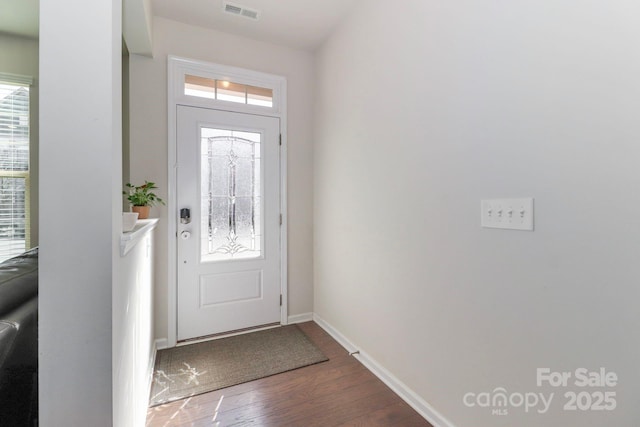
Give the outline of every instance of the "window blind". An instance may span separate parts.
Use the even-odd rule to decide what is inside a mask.
[[[29,85],[22,83],[5,83],[0,80],[0,262],[26,251],[29,246],[29,136],[30,131],[29,112]]]

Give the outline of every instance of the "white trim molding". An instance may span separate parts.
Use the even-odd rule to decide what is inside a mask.
[[[148,384],[146,396],[150,396],[153,383],[155,364],[156,359],[158,350],[159,350],[158,345],[159,340],[155,340],[152,347],[151,352],[148,363],[147,372]]]
[[[293,324],[306,322],[313,321],[313,313],[303,313],[301,314],[300,314],[288,316],[288,319],[287,324]]]
[[[159,219],[155,218],[156,219],[148,219],[138,220],[133,230],[128,232],[121,233],[120,244],[120,254],[123,258],[140,240],[158,226]]]
[[[181,105],[259,115],[279,118],[281,139],[280,152],[280,212],[282,216],[282,223],[280,229],[280,290],[282,297],[280,324],[288,324],[288,262],[287,255],[288,251],[287,182],[287,81],[285,77],[234,67],[189,59],[168,55],[168,185],[167,206],[169,214],[168,227],[168,290],[167,301],[168,309],[167,320],[168,328],[166,342],[166,348],[177,346],[177,232],[178,210],[176,198],[177,193],[176,116],[177,105]],[[259,87],[271,88],[273,92],[273,107],[263,107],[215,100],[184,95],[184,78],[188,74],[210,78],[216,78]]]
[[[167,338],[159,338],[155,340],[155,347],[156,351],[165,349],[169,348]]]
[[[365,352],[355,346],[350,340],[314,312],[313,320],[347,350],[351,354],[357,359],[370,371],[390,388],[402,399],[414,409],[423,417],[435,427],[455,427],[453,423],[447,419],[417,394],[374,359]]]

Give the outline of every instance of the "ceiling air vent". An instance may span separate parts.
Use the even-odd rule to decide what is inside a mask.
[[[224,2],[224,12],[235,15],[240,16],[254,20],[257,20],[259,17],[259,11],[235,4],[227,2]]]

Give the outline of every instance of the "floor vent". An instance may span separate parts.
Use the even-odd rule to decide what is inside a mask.
[[[246,18],[254,20],[258,20],[259,16],[259,11],[251,9],[235,4],[227,2],[223,2],[225,12],[233,15],[242,16]]]

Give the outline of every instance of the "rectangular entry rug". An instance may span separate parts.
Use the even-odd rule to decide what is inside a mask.
[[[157,352],[150,398],[150,407],[277,374],[329,360],[295,324],[276,328],[162,350]]]

